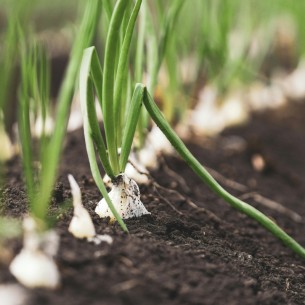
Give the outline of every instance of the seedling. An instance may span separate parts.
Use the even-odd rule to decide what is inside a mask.
[[[24,285],[32,288],[36,287],[55,288],[59,285],[60,276],[53,258],[58,248],[59,238],[55,231],[51,230],[47,213],[55,180],[69,114],[69,110],[74,91],[75,82],[78,71],[83,49],[89,45],[96,30],[101,10],[101,2],[97,0],[90,0],[87,5],[78,35],[73,46],[71,57],[58,99],[58,107],[54,132],[47,138],[45,134],[45,125],[49,99],[48,93],[49,79],[46,57],[42,50],[35,47],[28,52],[24,42],[21,48],[21,74],[22,78],[19,102],[19,132],[25,181],[29,204],[30,216],[24,220],[24,247],[12,262],[10,269],[14,276]],[[34,107],[42,117],[42,138],[40,144],[39,153],[35,161],[35,152],[33,148],[33,136],[31,132],[30,119]],[[24,41],[22,33],[20,29],[20,40]],[[39,166],[34,167],[34,161]]]
[[[86,142],[86,146],[91,169],[94,179],[105,199],[112,214],[105,208],[105,201],[102,208],[98,204],[97,212],[102,211],[104,217],[114,215],[124,230],[128,230],[127,229],[121,218],[125,216],[123,214],[126,209],[130,209],[130,202],[120,202],[120,195],[112,196],[111,200],[116,200],[113,205],[106,190],[99,171],[95,154],[94,143],[105,171],[114,182],[119,184],[127,178],[118,175],[124,172],[130,152],[136,126],[139,116],[141,104],[143,103],[146,109],[153,120],[159,127],[179,154],[199,177],[205,183],[219,196],[236,209],[257,221],[285,244],[298,254],[305,258],[305,250],[293,239],[270,219],[262,213],[250,205],[233,196],[221,187],[216,181],[197,160],[186,147],[167,122],[144,86],[137,83],[130,106],[128,119],[127,119],[123,135],[120,156],[117,150],[113,151],[112,160],[117,160],[119,171],[111,166],[110,149],[107,150],[103,140],[101,132],[98,126],[94,105],[93,84],[98,84],[97,80],[103,78],[99,62],[94,46],[85,50],[82,63],[80,80],[81,100],[83,112],[84,124],[84,131]],[[111,113],[113,110],[106,108],[112,106],[107,104],[104,99],[101,107]],[[100,88],[96,85],[97,96],[101,95]],[[106,136],[108,125],[109,121],[105,120],[105,124]],[[140,214],[133,213],[138,217]],[[110,139],[106,137],[106,142]],[[119,207],[119,212],[115,209]],[[143,210],[145,215],[147,210]],[[136,198],[135,203],[138,202]]]
[[[118,47],[117,43],[123,18],[127,18],[127,11],[128,1],[121,0],[116,3],[110,22],[105,48],[104,69],[103,73],[96,51],[94,47],[89,48],[84,51],[80,75],[80,97],[83,116],[85,141],[91,169],[93,177],[107,204],[102,200],[95,211],[102,217],[108,217],[117,219],[123,230],[127,231],[127,227],[122,220],[122,217],[126,218],[126,210],[131,209],[133,214],[139,215],[147,212],[142,203],[138,200],[139,206],[134,208],[142,212],[135,212],[130,205],[129,195],[135,198],[139,195],[133,182],[128,180],[128,178],[118,175],[124,172],[128,159],[132,144],[137,122],[137,118],[135,118],[139,111],[144,90],[142,85],[137,85],[134,91],[131,101],[129,110],[126,117],[122,116],[123,103],[121,99],[123,76],[126,69],[128,56],[132,35],[136,20],[142,1],[138,0],[135,5],[129,17],[128,24],[125,31],[122,45]],[[107,191],[101,176],[96,159],[95,150],[95,146],[104,169],[106,173],[114,183],[114,188],[112,193],[108,195]],[[93,90],[95,88],[104,119],[104,126],[106,142],[105,143],[97,121]],[[126,127],[122,135],[122,139],[119,142],[122,125]],[[117,64],[113,54],[118,54]],[[121,152],[119,155],[117,142],[119,143]],[[113,204],[111,199],[115,200]]]

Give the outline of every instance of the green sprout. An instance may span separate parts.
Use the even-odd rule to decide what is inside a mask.
[[[140,108],[142,103],[144,104],[146,109],[151,117],[171,143],[179,154],[199,177],[213,191],[233,207],[258,222],[297,254],[305,259],[305,249],[285,232],[273,221],[261,212],[245,202],[232,195],[219,185],[217,182],[189,151],[167,122],[144,86],[140,84],[137,84],[130,107],[130,116],[125,126],[122,147],[122,151],[119,157],[121,171],[123,172],[127,162],[130,151],[134,133],[140,112]],[[83,87],[85,96],[82,97],[83,101],[84,129],[87,151],[91,169],[94,178],[109,207],[123,229],[128,230],[112,204],[100,174],[97,163],[95,153],[94,142],[99,153],[100,158],[106,172],[113,178],[111,168],[109,164],[106,148],[102,141],[102,138],[97,123],[93,101],[94,99],[92,92],[92,80],[86,76],[86,72],[82,69],[81,75],[86,77],[81,77],[81,87]],[[83,65],[87,67],[90,66],[86,60],[94,58],[95,62],[97,59],[94,47],[85,51]],[[89,72],[87,69],[87,76]]]
[[[88,48],[84,51],[80,74],[80,95],[84,125],[84,132],[87,152],[91,170],[93,177],[109,208],[124,231],[128,231],[126,226],[110,199],[100,173],[96,156],[97,153],[105,171],[114,182],[119,175],[124,172],[132,146],[135,130],[141,115],[141,107],[143,103],[148,114],[161,130],[182,158],[208,187],[234,208],[255,220],[301,257],[305,258],[305,249],[286,233],[273,221],[261,212],[245,202],[232,195],[222,187],[217,182],[189,151],[181,140],[170,126],[157,106],[145,86],[141,84],[136,84],[125,120],[120,122],[122,106],[117,106],[123,103],[121,95],[123,75],[126,70],[127,61],[131,37],[142,0],[137,1],[129,17],[129,21],[125,31],[123,42],[118,48],[117,42],[119,38],[122,21],[126,16],[128,9],[127,1],[119,0],[116,4],[111,17],[106,44],[104,64],[104,72],[102,68],[95,47]],[[105,142],[97,120],[95,104],[95,93],[98,99],[104,118]],[[117,136],[123,127],[122,137],[118,143]],[[122,148],[120,154],[118,148]]]
[[[119,167],[121,172],[123,172],[127,163],[137,122],[140,114],[141,104],[143,103],[150,116],[158,126],[182,158],[209,188],[233,207],[248,216],[254,219],[300,256],[305,258],[305,249],[286,233],[273,221],[261,212],[245,202],[232,195],[219,185],[217,182],[189,151],[167,122],[145,87],[137,83],[130,106],[128,119],[124,128],[124,133],[120,155],[116,152],[116,156],[119,160]],[[94,104],[93,83],[97,78],[96,73],[101,77],[101,70],[94,46],[85,51],[82,64],[80,83],[84,122],[84,131],[88,156],[92,173],[96,183],[114,215],[123,229],[128,230],[110,200],[99,171],[96,159],[94,144],[99,154],[100,159],[106,172],[112,179],[115,178],[114,173],[109,161],[110,157],[102,138],[96,117]],[[99,87],[96,87],[97,92]],[[94,68],[92,67],[94,62]]]

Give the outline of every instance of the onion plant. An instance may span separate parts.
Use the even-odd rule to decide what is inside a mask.
[[[30,134],[34,131],[31,127],[31,120],[35,119],[40,116],[42,117],[42,121],[45,122],[46,112],[49,107],[49,94],[48,90],[49,86],[49,69],[46,54],[40,46],[36,45],[30,47],[28,52],[24,42],[22,47],[21,62],[21,70],[22,84],[20,90],[19,127],[19,134],[21,143],[23,167],[26,185],[26,189],[30,202],[32,205],[37,188],[36,182],[37,180],[37,173],[34,169],[33,165],[34,161],[39,162],[39,163],[46,145],[46,136],[44,130],[42,129],[41,148],[37,157],[34,156],[35,152],[33,148],[33,136]],[[35,215],[36,212],[35,207],[32,207],[32,211]],[[38,218],[45,219],[37,215]],[[43,129],[45,124],[43,124]]]
[[[49,218],[47,214],[56,177],[61,150],[68,121],[69,110],[73,95],[83,49],[90,44],[97,26],[101,9],[101,0],[89,0],[87,4],[78,35],[73,46],[69,63],[58,98],[58,104],[55,127],[53,133],[47,137],[44,129],[47,110],[49,106],[49,72],[46,55],[40,47],[35,46],[28,51],[20,28],[20,40],[24,42],[21,46],[21,83],[19,101],[19,117],[18,122],[24,175],[29,204],[30,217],[25,218],[23,223],[24,237],[23,248],[10,265],[10,272],[23,284],[31,288],[43,287],[52,289],[58,287],[60,280],[60,274],[53,258],[57,251],[59,244],[59,238],[55,231],[50,229]],[[30,124],[30,118],[33,113],[39,113],[42,118],[43,133],[40,142],[34,142]],[[36,156],[34,143],[40,146]]]
[[[127,102],[122,100],[122,90],[124,74],[126,70],[129,50],[133,31],[142,0],[137,0],[130,15],[128,15],[128,6],[132,1],[119,0],[117,1],[112,14],[109,26],[105,48],[104,64],[102,70],[95,47],[88,48],[84,52],[80,74],[80,96],[83,115],[85,140],[91,169],[93,177],[98,187],[106,201],[111,211],[110,216],[114,216],[117,219],[123,230],[127,231],[127,227],[122,220],[123,213],[119,213],[113,204],[108,194],[100,174],[95,154],[95,147],[106,173],[115,184],[126,183],[125,179],[118,179],[119,174],[124,172],[129,156],[136,127],[137,121],[134,117],[137,113],[140,107],[140,102],[143,97],[143,89],[141,85],[136,86],[126,116],[124,116],[124,104]],[[94,88],[103,114],[104,121],[105,141],[98,124],[94,102]],[[120,29],[124,19],[128,18],[128,23],[126,27],[122,44],[118,44],[120,36]],[[124,125],[124,131],[120,140],[121,130]],[[121,153],[118,152],[120,147]],[[116,61],[116,53],[118,58]]]
[[[18,122],[20,141],[22,153],[23,168],[26,185],[26,189],[30,206],[30,217],[25,217],[23,221],[23,230],[24,236],[23,247],[21,251],[14,259],[10,265],[10,271],[23,285],[30,287],[37,287],[56,288],[59,283],[59,272],[53,258],[57,251],[58,247],[58,237],[56,233],[48,228],[47,218],[38,213],[37,207],[33,205],[34,199],[37,194],[39,186],[38,182],[40,162],[39,161],[44,153],[46,138],[43,129],[41,141],[41,148],[38,154],[36,169],[34,166],[34,143],[31,136],[30,116],[37,113],[41,114],[43,123],[48,103],[48,67],[45,54],[41,48],[35,45],[27,51],[24,40],[21,44],[21,72],[22,80],[19,99],[19,118]],[[48,272],[48,277],[44,276],[44,272]],[[46,248],[44,244],[50,244]],[[52,248],[51,253],[47,250]]]
[[[195,70],[193,74],[197,75],[197,81],[200,85],[208,83],[213,85],[217,89],[218,93],[223,93],[234,86],[240,86],[258,76],[262,65],[262,61],[266,58],[267,53],[270,49],[273,31],[272,20],[273,11],[275,4],[273,3],[259,0],[255,2],[235,0],[215,0],[199,1],[186,2],[183,10],[175,28],[179,35],[176,35],[176,49],[179,54],[179,59],[193,59],[190,69]],[[253,53],[253,45],[255,39],[255,45],[260,44]]]
[[[148,4],[144,3],[141,14],[139,34],[138,38],[135,65],[135,81],[141,81],[145,71],[147,75],[147,80],[145,83],[149,90],[153,95],[158,84],[158,77],[164,59],[166,59],[170,73],[169,77],[174,77],[170,80],[174,83],[176,72],[171,64],[169,56],[174,55],[174,52],[169,51],[173,49],[174,36],[175,35],[173,30],[177,23],[178,18],[181,13],[185,1],[175,0],[168,3],[162,3],[156,0],[154,9],[157,11],[154,16]],[[143,109],[140,116],[138,125],[139,143],[139,147],[142,148],[144,144],[146,131],[149,123],[147,112]],[[171,102],[171,105],[164,106],[170,117],[174,106]],[[158,25],[157,28],[154,23],[155,18]],[[143,56],[145,49],[146,51],[146,57]],[[146,66],[146,71],[142,68]],[[170,59],[173,60],[175,56]]]
[[[13,6],[9,5],[7,8],[7,23],[5,32],[1,40],[0,61],[0,67],[1,71],[0,78],[0,108],[2,112],[4,110],[10,95],[9,97],[9,92],[11,88],[11,83],[17,61],[18,51],[18,27],[21,21],[27,23],[27,15],[29,8],[26,4],[26,0],[22,0],[20,1],[15,1]]]
[[[132,146],[135,131],[139,118],[142,104],[144,105],[149,115],[158,126],[179,154],[199,177],[213,191],[233,207],[239,211],[254,219],[295,252],[305,259],[305,249],[286,233],[271,219],[250,205],[232,195],[219,185],[216,181],[189,151],[170,126],[157,106],[145,86],[141,84],[136,84],[128,111],[123,124],[116,124],[118,114],[114,111],[118,101],[114,97],[118,96],[116,90],[120,90],[119,83],[121,73],[127,61],[128,51],[131,37],[132,32],[141,1],[137,1],[130,16],[123,43],[119,52],[114,41],[117,41],[119,30],[126,8],[126,1],[120,0],[116,4],[111,18],[106,45],[103,71],[95,47],[86,49],[83,56],[80,75],[80,94],[84,125],[84,131],[87,152],[93,177],[104,198],[102,207],[98,204],[96,211],[103,217],[109,216],[116,219],[124,230],[128,230],[122,219],[140,215],[134,209],[140,206],[144,215],[148,213],[142,206],[138,196],[139,189],[125,177],[124,172]],[[108,194],[99,170],[96,154],[97,153],[105,171],[112,180],[115,188]],[[95,93],[97,97],[104,116],[105,142],[97,120],[94,103]],[[118,152],[116,137],[119,128],[123,128],[123,135]],[[115,59],[109,55],[118,53],[120,64],[115,64]],[[130,184],[136,194],[129,194],[129,188]],[[135,208],[130,206],[135,203]],[[132,210],[131,214],[127,213]]]

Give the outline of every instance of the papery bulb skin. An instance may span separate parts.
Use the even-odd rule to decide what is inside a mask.
[[[115,208],[119,214],[123,219],[127,219],[137,217],[144,215],[150,214],[147,210],[143,204],[140,199],[140,193],[139,188],[137,184],[134,180],[129,178],[124,174],[120,174],[113,182],[112,190],[109,192],[109,196]],[[111,221],[115,220],[115,218],[107,204],[106,200],[103,198],[98,204],[95,210],[96,213],[102,218],[110,217]]]
[[[77,183],[72,175],[67,175],[70,183],[73,200],[74,214],[69,226],[68,231],[72,234],[77,238],[93,238],[96,234],[95,228],[92,221],[91,217],[88,211],[84,207],[82,203],[81,196],[81,192],[79,187]]]

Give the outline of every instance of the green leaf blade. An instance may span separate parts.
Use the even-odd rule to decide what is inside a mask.
[[[135,132],[137,125],[138,120],[140,113],[142,103],[144,94],[144,89],[145,87],[141,84],[136,84],[136,85],[132,99],[129,109],[128,114],[126,121],[126,125],[124,129],[122,144],[121,149],[120,164],[120,168],[121,172],[124,172],[128,159],[130,153]]]
[[[305,257],[305,249],[296,241],[283,230],[273,221],[261,212],[250,205],[233,196],[220,186],[217,182],[197,160],[186,147],[180,138],[176,134],[167,122],[155,103],[149,93],[145,89],[144,99],[143,101],[148,112],[152,118],[182,158],[198,176],[202,181],[208,185],[211,190],[221,197],[234,208],[245,214],[259,223],[292,250],[304,259]]]
[[[109,151],[109,155],[110,163],[112,167],[115,174],[119,174],[119,168],[118,155],[117,142],[115,128],[115,124],[118,124],[115,120],[114,109],[114,80],[116,69],[116,55],[118,43],[120,35],[119,29],[123,18],[128,1],[124,0],[118,0],[113,12],[106,41],[104,63],[104,68],[103,87],[102,98],[104,121],[104,125],[106,137],[107,146]]]

